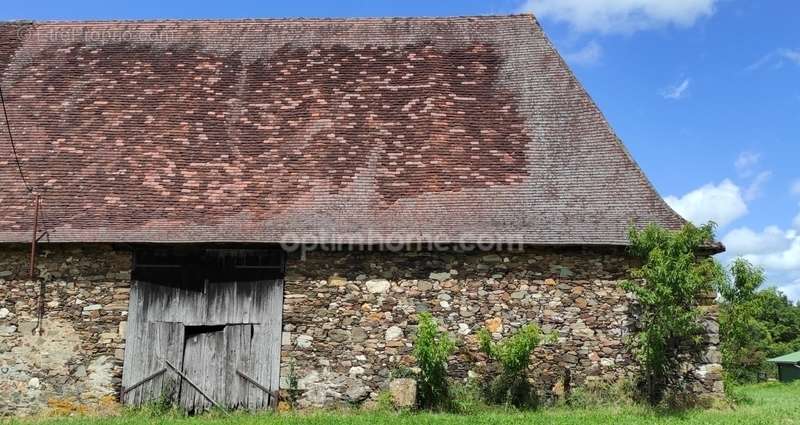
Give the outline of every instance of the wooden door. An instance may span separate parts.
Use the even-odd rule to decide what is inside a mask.
[[[128,335],[123,372],[123,402],[130,405],[138,405],[167,396],[190,412],[199,412],[209,408],[212,404],[207,398],[226,408],[264,409],[277,405],[276,395],[279,387],[281,320],[283,296],[283,279],[218,283],[203,282],[202,288],[180,288],[135,281],[131,290]],[[203,392],[205,396],[188,383],[187,378]],[[166,369],[154,378],[150,375]]]
[[[122,401],[132,406],[167,397],[190,411],[202,411],[214,404],[227,408],[263,409],[275,405],[279,382],[280,350],[285,255],[282,250],[233,246],[160,246],[146,245],[134,249],[133,281],[129,306],[128,334],[123,371]]]
[[[182,323],[166,322],[137,322],[135,312],[129,325],[125,351],[125,362],[123,376],[123,391],[121,398],[123,403],[131,405],[140,405],[164,399],[174,399],[178,393],[181,377],[167,365],[167,361],[177,368],[181,368],[183,364],[184,340],[184,327]]]
[[[227,408],[243,408],[251,410],[267,409],[277,403],[277,385],[272,379],[273,374],[277,374],[275,367],[279,367],[279,362],[269,361],[275,357],[268,348],[271,342],[269,329],[261,325],[245,324],[243,325],[228,325],[220,329],[214,329],[187,337],[183,362],[184,366],[183,371],[190,383],[184,380],[180,390],[180,405],[188,411],[200,412],[211,407],[210,401],[195,389],[194,384],[216,402]]]
[[[212,407],[210,399],[221,405],[225,399],[225,394],[228,389],[225,385],[225,378],[228,373],[226,369],[226,350],[224,334],[224,329],[214,331],[204,332],[188,336],[185,341],[183,364],[183,372],[186,378],[181,381],[180,394],[180,405],[189,412],[201,412]]]

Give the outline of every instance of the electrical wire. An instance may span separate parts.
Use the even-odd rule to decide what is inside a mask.
[[[14,158],[20,177],[25,187],[30,194],[34,195],[34,200],[36,211],[35,223],[38,222],[40,212],[44,219],[44,211],[40,211],[41,196],[36,194],[31,186],[26,179],[15,145],[4,97],[2,91],[2,87],[0,87],[0,103],[2,106],[6,127]],[[46,286],[46,280],[41,278],[40,282],[38,316],[38,320],[34,332],[38,330],[39,336],[43,335],[43,330],[42,325],[44,318],[44,314]],[[49,233],[44,226],[44,220],[42,221],[42,228],[43,232],[41,236],[37,234],[36,224],[34,224],[34,233],[32,237],[31,260],[31,279],[35,278],[35,251],[38,240],[42,237],[47,236],[49,240]]]
[[[8,117],[5,101],[1,85],[0,88],[0,104],[2,104],[3,114],[5,121],[5,125],[10,143],[12,148],[12,151],[16,166],[21,179],[26,189],[31,195],[36,193],[33,187],[28,182],[23,171],[22,164],[19,158],[14,140],[9,118]],[[44,210],[40,210],[42,218],[41,226],[43,231],[42,236],[47,236],[49,240],[49,232],[46,230],[45,223],[47,221]]]
[[[10,123],[8,116],[5,102],[1,85],[0,88],[0,103],[2,103],[3,114],[4,116],[6,127],[14,158],[18,171],[22,181],[26,188],[29,193],[34,193],[33,189],[28,183],[25,177],[19,157],[17,153],[16,147],[13,138]]]

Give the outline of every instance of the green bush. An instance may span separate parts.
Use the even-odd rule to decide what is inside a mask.
[[[633,280],[624,282],[622,287],[635,295],[641,312],[636,335],[631,341],[640,369],[638,384],[642,394],[651,405],[660,404],[668,394],[673,398],[683,391],[686,383],[680,366],[682,361],[701,355],[704,330],[700,323],[701,310],[697,302],[720,284],[724,277],[723,269],[712,258],[704,253],[703,248],[714,240],[713,223],[698,228],[688,223],[679,231],[672,231],[653,225],[641,230],[632,229],[629,234],[631,253],[642,259],[643,265],[630,271]]]
[[[752,383],[774,375],[777,368],[766,359],[795,351],[800,350],[800,305],[795,305],[783,294],[774,288],[758,289],[765,281],[763,269],[755,266],[743,259],[736,259],[730,267],[729,276],[719,290],[721,296],[719,321],[723,365],[726,376],[732,383]]]
[[[625,379],[621,379],[615,382],[609,382],[598,380],[588,380],[581,386],[573,389],[566,401],[568,405],[572,407],[585,408],[608,406],[629,406],[635,404],[635,387],[631,381]]]
[[[384,412],[389,412],[394,410],[394,403],[392,397],[392,395],[389,390],[383,390],[378,393],[376,401],[376,410]]]
[[[398,365],[390,370],[389,375],[390,380],[405,378],[417,379],[417,375],[414,370],[404,365]]]
[[[290,359],[288,365],[287,381],[288,385],[287,394],[288,396],[286,401],[291,409],[293,410],[297,408],[299,399],[302,394],[303,390],[299,390],[299,380],[296,373],[295,367],[295,363],[294,359]]]
[[[477,382],[471,380],[465,383],[451,383],[448,388],[449,390],[449,402],[448,411],[457,414],[475,414],[481,412],[486,407],[481,398],[480,388]]]
[[[455,345],[448,335],[440,331],[434,318],[428,312],[424,312],[419,315],[419,323],[414,344],[414,354],[420,371],[417,378],[418,386],[418,401],[419,407],[427,409],[436,408],[447,408],[449,397],[447,379],[447,362],[449,357],[454,351]]]
[[[531,352],[546,339],[539,327],[533,324],[527,324],[502,342],[495,343],[488,330],[482,329],[478,334],[480,349],[500,366],[500,372],[494,377],[489,376],[484,385],[483,392],[487,402],[494,404],[511,405],[518,408],[532,408],[538,406],[538,400],[534,388],[529,382],[527,370],[531,360]]]

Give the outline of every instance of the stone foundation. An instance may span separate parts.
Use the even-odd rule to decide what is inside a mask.
[[[283,321],[281,386],[288,390],[289,367],[292,363],[302,392],[299,405],[306,407],[368,402],[377,398],[380,391],[387,389],[392,373],[413,366],[412,341],[419,312],[429,311],[458,343],[458,351],[451,359],[450,372],[458,380],[485,369],[486,359],[477,349],[476,331],[486,326],[496,338],[506,336],[530,321],[557,335],[557,342],[536,349],[532,370],[540,392],[546,397],[559,387],[565,368],[571,372],[573,386],[581,386],[588,380],[618,381],[635,373],[635,366],[624,342],[632,326],[630,297],[619,287],[633,261],[619,248],[537,248],[519,252],[482,253],[378,252],[310,252],[304,258],[291,254],[287,264]],[[38,270],[47,283],[42,337],[36,333],[39,284],[26,279],[29,245],[6,246],[0,249],[0,415],[34,413],[45,409],[86,410],[117,400],[120,386],[130,278],[131,255],[107,245],[67,245],[42,245]],[[715,395],[722,394],[715,306],[709,306],[704,324],[709,332],[703,363],[688,370],[694,392]]]
[[[0,247],[0,415],[36,413],[48,409],[64,412],[95,410],[99,407],[115,404],[121,380],[125,322],[127,312],[131,262],[129,253],[115,251],[108,245],[66,245],[42,246],[38,260],[38,273],[46,282],[45,311],[41,337],[38,332],[39,283],[28,280],[29,246],[18,245]]]

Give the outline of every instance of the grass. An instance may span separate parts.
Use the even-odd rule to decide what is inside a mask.
[[[197,417],[185,417],[177,413],[155,414],[146,410],[130,410],[116,416],[96,417],[41,418],[0,420],[0,424],[31,425],[123,425],[157,424],[310,425],[452,425],[468,423],[472,425],[518,424],[587,425],[597,424],[638,425],[679,424],[683,425],[702,424],[761,424],[800,425],[800,382],[793,384],[769,383],[746,386],[735,389],[738,399],[743,399],[736,406],[715,409],[666,412],[640,407],[625,407],[603,406],[591,408],[572,408],[566,407],[550,408],[532,412],[524,412],[496,410],[472,415],[461,415],[429,413],[360,412],[355,410],[330,412],[253,415],[238,413],[227,416],[220,413],[212,413]]]

